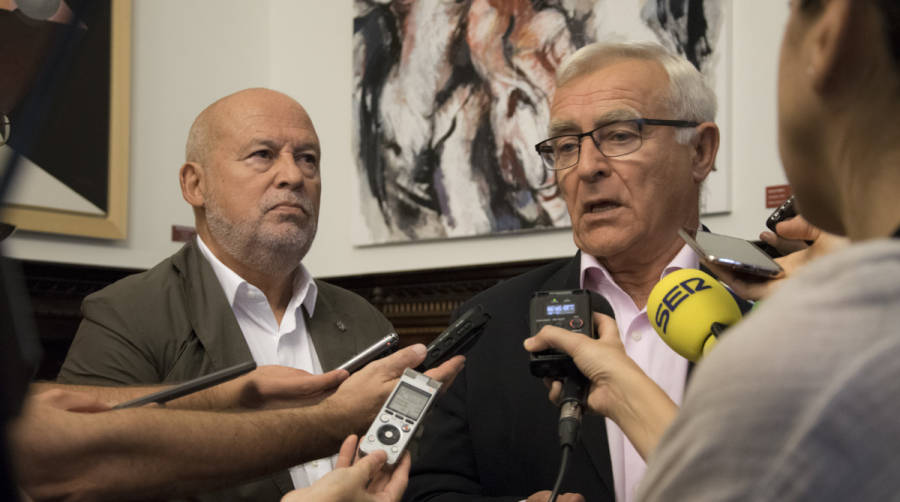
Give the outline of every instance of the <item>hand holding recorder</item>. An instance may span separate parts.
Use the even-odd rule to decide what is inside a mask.
[[[386,459],[384,452],[376,452],[363,458],[356,457],[357,436],[351,435],[342,444],[334,470],[309,487],[290,492],[283,498],[281,502],[298,502],[314,500],[320,502],[399,502],[407,486],[410,464],[409,453],[403,455],[402,460],[391,470],[383,469]]]
[[[592,338],[550,325],[543,327],[536,336],[526,339],[524,343],[525,349],[532,353],[552,349],[571,355],[576,366],[591,381],[585,405],[590,411],[607,416],[619,425],[642,457],[646,458],[656,445],[665,429],[677,414],[677,407],[659,386],[649,378],[625,352],[615,321],[606,315],[594,313],[593,318],[597,339]],[[550,383],[550,399],[555,402],[559,397],[562,386],[557,380]]]
[[[426,416],[441,387],[442,383],[414,370],[407,368],[403,373],[399,382],[360,441],[359,450],[360,456],[380,451],[387,454],[387,464],[393,466],[402,458],[408,445]]]
[[[391,355],[372,362],[353,374],[337,388],[336,392],[321,402],[336,411],[336,426],[346,428],[346,434],[364,432],[370,424],[398,382],[405,369],[417,366],[425,360],[427,349],[423,344],[416,344],[399,350]],[[465,360],[463,356],[454,356],[442,364],[425,372],[428,377],[441,382],[448,387],[463,366]]]

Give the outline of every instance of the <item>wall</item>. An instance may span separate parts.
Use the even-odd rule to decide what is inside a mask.
[[[503,236],[356,248],[350,243],[356,194],[351,136],[352,48],[352,1],[260,0],[251,3],[234,0],[135,0],[133,36],[132,133],[129,238],[118,242],[18,233],[11,239],[6,251],[12,256],[38,260],[148,268],[181,246],[170,241],[171,224],[192,225],[193,217],[178,188],[177,172],[183,159],[184,138],[194,116],[216,98],[242,88],[260,85],[279,89],[297,98],[306,107],[316,125],[323,147],[323,196],[318,237],[305,262],[315,275],[330,276],[520,260],[570,255],[574,250],[569,230]],[[778,47],[788,7],[782,0],[734,0],[732,8],[732,42],[733,47],[731,120],[732,214],[703,218],[712,229],[748,238],[757,236],[769,211],[764,206],[764,186],[785,183],[778,158],[775,137],[775,87]]]

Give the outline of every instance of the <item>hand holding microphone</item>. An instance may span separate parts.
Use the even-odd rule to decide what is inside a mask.
[[[616,388],[622,376],[627,375],[632,367],[640,369],[626,354],[614,319],[602,314],[593,313],[593,319],[598,338],[594,339],[584,336],[577,336],[569,331],[555,326],[546,326],[539,331],[537,335],[524,340],[524,348],[530,352],[537,352],[549,349],[554,349],[570,355],[576,366],[589,381],[590,386],[585,405],[593,412],[608,416],[618,401],[615,396],[621,392]],[[550,387],[550,400],[558,403],[562,389],[560,380],[544,379]]]
[[[617,423],[642,457],[646,459],[655,447],[665,430],[677,414],[678,409],[668,396],[625,352],[615,321],[606,315],[593,313],[597,338],[578,336],[557,326],[546,326],[535,336],[524,341],[524,347],[531,352],[540,352],[552,348],[571,355],[576,367],[591,381],[585,404],[591,411],[602,414]],[[731,294],[712,276],[695,269],[683,269],[667,275],[653,289],[648,300],[647,311],[651,324],[667,344],[684,357],[695,362],[711,349],[724,328],[738,321],[741,316],[740,309]],[[562,387],[558,381],[551,384],[550,400],[559,399]]]
[[[598,338],[577,335],[556,326],[546,326],[535,336],[525,340],[524,345],[529,352],[538,352],[552,348],[571,355],[575,364],[590,382],[585,406],[591,411],[608,417],[618,424],[644,459],[655,447],[662,433],[677,413],[677,407],[660,387],[656,385],[626,353],[614,319],[603,314],[593,313],[593,319]],[[550,399],[556,402],[563,388],[559,381],[551,383]]]

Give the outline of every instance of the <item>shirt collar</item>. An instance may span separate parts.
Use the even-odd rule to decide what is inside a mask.
[[[581,288],[585,288],[585,284],[588,273],[592,270],[595,270],[594,279],[598,284],[605,282],[615,285],[615,282],[606,268],[593,256],[585,252],[581,252],[581,258],[579,282]],[[661,272],[660,279],[673,271],[685,268],[699,268],[699,257],[686,243]]]
[[[198,233],[196,237],[197,244],[201,252],[210,264],[225,294],[229,304],[233,309],[238,290],[243,283],[248,287],[254,287],[219,260],[207,246]],[[294,279],[291,303],[299,300],[311,318],[313,316],[317,295],[317,286],[308,270],[301,262]]]

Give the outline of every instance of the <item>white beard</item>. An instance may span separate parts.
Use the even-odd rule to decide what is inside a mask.
[[[310,216],[307,225],[298,225],[294,231],[277,233],[269,231],[262,225],[254,221],[245,221],[235,222],[230,220],[221,209],[214,192],[210,190],[205,196],[206,201],[205,214],[207,226],[212,237],[223,250],[245,266],[267,274],[286,273],[294,270],[309,250],[317,230],[317,214],[310,203],[302,203]],[[260,203],[261,209],[267,207],[265,200]]]

